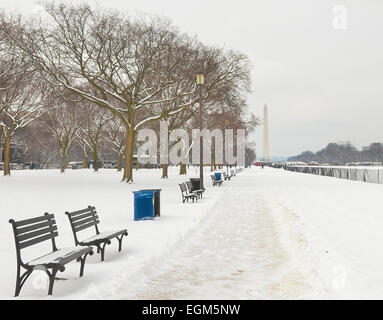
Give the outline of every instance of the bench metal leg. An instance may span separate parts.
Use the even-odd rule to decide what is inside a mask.
[[[104,261],[105,252],[105,248],[107,244],[106,241],[101,248],[101,261]]]
[[[60,269],[53,268],[51,274],[48,270],[47,273],[49,277],[49,286],[48,295],[52,295],[53,291],[54,282],[56,277],[56,275],[59,270]]]
[[[87,253],[80,258],[81,263],[80,270],[80,277],[82,277],[84,272],[84,268],[86,259],[88,255],[89,253],[89,255],[93,255],[93,251],[91,251]]]
[[[28,270],[25,272],[20,276],[20,267],[18,267],[17,273],[16,284],[15,293],[15,297],[19,296],[21,289],[23,286],[25,282],[32,272],[32,270]]]
[[[121,252],[122,248],[122,241],[124,236],[127,236],[127,234],[123,234],[119,237],[117,237],[117,239],[119,243],[119,252]]]
[[[101,261],[104,261],[105,251],[105,249],[106,245],[111,244],[111,241],[109,240],[107,241],[102,244],[97,245],[97,252],[100,253],[101,253]]]

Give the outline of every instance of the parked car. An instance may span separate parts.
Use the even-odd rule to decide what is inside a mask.
[[[69,162],[68,167],[68,168],[75,169],[79,169],[84,167],[83,164],[83,162],[78,162],[72,161],[74,162]]]

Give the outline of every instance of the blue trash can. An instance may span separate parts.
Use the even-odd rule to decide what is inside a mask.
[[[163,189],[144,189],[139,191],[153,191],[154,193],[154,217],[160,217],[160,194],[162,190]]]
[[[215,176],[217,181],[222,180],[222,175],[219,171],[219,173],[215,173]]]
[[[146,191],[137,191],[133,192],[134,196],[134,219],[135,221],[146,220],[150,220],[154,219],[154,199],[155,191],[150,191],[144,190]]]

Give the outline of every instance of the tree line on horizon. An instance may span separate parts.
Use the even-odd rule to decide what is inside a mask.
[[[374,142],[369,145],[370,146],[366,146],[359,150],[354,146],[350,143],[345,144],[333,143],[329,143],[326,147],[319,151],[315,153],[309,151],[305,151],[298,155],[297,156],[289,157],[287,161],[302,161],[307,163],[312,161],[320,163],[339,164],[345,164],[355,162],[383,162],[383,143]]]
[[[57,155],[60,159],[60,170],[64,173],[70,159],[81,150],[84,163],[92,158],[96,172],[101,147],[114,151],[119,170],[123,171],[122,181],[133,182],[133,156],[138,129],[149,128],[159,131],[159,120],[167,121],[169,130],[198,128],[199,89],[196,83],[196,74],[203,73],[205,78],[202,97],[204,108],[203,129],[245,129],[248,134],[259,124],[259,119],[248,111],[247,96],[251,91],[251,64],[247,54],[204,44],[195,37],[182,33],[165,17],[142,15],[130,17],[126,13],[104,8],[95,8],[87,4],[75,5],[54,1],[44,3],[44,16],[26,16],[0,11],[0,143],[4,151],[4,175],[10,175],[11,145],[15,142],[22,146],[26,157],[36,153],[47,161]],[[162,177],[167,179],[167,166],[163,165]],[[182,166],[180,174],[186,174],[186,167]],[[216,165],[212,158],[212,168]]]

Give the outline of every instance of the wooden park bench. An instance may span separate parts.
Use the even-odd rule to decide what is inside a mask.
[[[198,194],[193,192],[189,192],[188,188],[186,183],[181,183],[183,184],[179,184],[181,191],[183,204],[186,200],[188,203],[189,199],[190,199],[197,201],[198,197]]]
[[[80,210],[72,212],[65,212],[69,219],[73,233],[76,246],[93,246],[97,247],[97,253],[101,253],[101,261],[104,261],[105,248],[107,244],[110,245],[112,239],[116,238],[119,243],[119,253],[122,248],[122,241],[123,237],[129,235],[126,229],[112,231],[102,232],[102,234],[99,230],[98,225],[100,221],[94,206],[88,206],[87,208]],[[78,233],[92,227],[96,228],[95,229],[95,235],[89,238],[83,240],[79,240]]]
[[[191,194],[192,193],[196,193],[200,199],[201,198],[202,198],[203,193],[205,190],[206,189],[201,189],[193,190],[193,186],[191,181],[190,180],[186,182],[187,188],[188,188],[188,192]]]
[[[83,276],[85,260],[88,254],[93,255],[92,247],[75,248],[77,247],[58,249],[54,240],[58,235],[56,222],[53,214],[46,213],[42,216],[25,220],[15,221],[12,219],[8,221],[12,224],[15,239],[17,263],[17,272],[15,296],[18,296],[22,287],[27,279],[34,270],[42,270],[47,273],[49,280],[49,284],[48,295],[52,295],[53,287],[57,272],[61,272],[65,271],[65,265],[74,260],[81,261],[80,272],[80,277]],[[27,263],[23,262],[21,255],[21,250],[48,240],[52,241],[52,252],[46,254]],[[21,275],[22,268],[27,270]]]
[[[216,185],[221,186],[223,182],[223,180],[217,180],[215,175],[213,175],[215,174],[211,175],[211,177],[213,185],[214,186]]]

